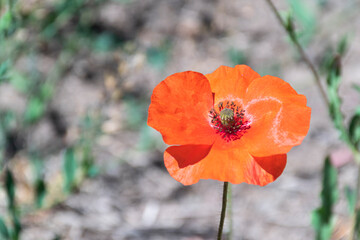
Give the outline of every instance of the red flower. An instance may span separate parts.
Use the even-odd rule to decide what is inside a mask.
[[[185,185],[193,184],[202,179],[213,179],[230,182],[236,184],[244,182],[263,186],[274,181],[282,173],[286,163],[286,153],[294,146],[300,144],[308,131],[310,122],[311,109],[306,106],[306,97],[298,94],[289,84],[279,78],[271,76],[262,77],[246,65],[239,65],[234,68],[222,66],[210,74],[204,75],[200,73],[190,71],[173,74],[157,85],[152,94],[148,118],[148,125],[159,131],[167,144],[174,145],[167,148],[164,154],[165,165],[171,176]]]

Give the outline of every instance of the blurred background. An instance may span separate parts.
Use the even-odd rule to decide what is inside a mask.
[[[222,183],[211,180],[203,180],[192,186],[185,187],[170,177],[164,166],[162,156],[165,146],[159,133],[147,126],[147,112],[153,88],[168,75],[187,70],[210,73],[221,65],[247,64],[260,74],[277,76],[288,82],[301,94],[306,95],[312,111],[311,129],[302,145],[294,148],[288,155],[288,165],[277,181],[265,187],[242,184],[233,186],[233,213],[234,239],[252,240],[257,239],[314,239],[314,234],[311,225],[311,212],[320,204],[321,174],[324,158],[330,154],[339,174],[339,189],[343,192],[347,185],[354,187],[357,172],[349,150],[338,139],[338,135],[328,115],[328,110],[315,85],[310,71],[303,62],[265,0],[48,0],[0,0],[0,152],[1,174],[0,203],[0,239],[27,239],[31,240],[80,239],[98,240],[123,239],[175,239],[188,240],[215,239],[221,204]],[[348,40],[348,49],[343,60],[343,81],[340,89],[344,113],[353,112],[360,99],[359,95],[352,87],[354,83],[360,83],[360,2],[355,0],[274,0],[282,15],[291,12],[296,22],[295,26],[300,40],[314,64],[321,70],[344,37]],[[342,239],[349,231],[351,219],[348,215],[346,202],[342,196],[335,210],[337,215],[333,239]]]

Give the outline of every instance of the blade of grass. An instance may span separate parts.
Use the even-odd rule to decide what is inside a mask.
[[[66,193],[70,193],[75,187],[75,180],[76,174],[77,164],[75,156],[75,152],[73,148],[68,148],[65,153],[64,156],[64,176],[65,180],[64,185],[64,189]]]

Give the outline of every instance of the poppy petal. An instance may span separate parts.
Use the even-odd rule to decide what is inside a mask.
[[[185,145],[181,146],[172,146],[166,149],[167,152],[176,159],[176,160],[178,164],[179,168],[182,168],[195,164],[204,158],[208,155],[211,149],[212,145]]]
[[[269,156],[264,158],[253,158],[244,148],[222,149],[212,148],[206,157],[195,163],[182,168],[179,165],[180,159],[189,154],[185,146],[179,146],[176,154],[172,154],[170,148],[167,149],[164,154],[165,165],[168,171],[173,178],[185,185],[190,185],[195,183],[202,179],[212,179],[230,182],[234,184],[238,184],[244,182],[251,184],[263,186],[274,181],[282,172],[286,164],[286,155]]]
[[[285,154],[278,154],[280,155],[276,155],[264,157],[254,157],[255,160],[258,165],[267,172],[271,174],[275,179],[279,177],[282,173],[286,165],[287,159],[287,155]]]
[[[173,74],[156,86],[151,97],[151,103],[149,107],[148,121],[148,125],[159,131],[162,135],[165,143],[170,145],[177,144],[212,144],[215,133],[208,121],[209,112],[213,105],[213,97],[209,83],[207,79],[203,74],[190,71]]]
[[[311,108],[306,106],[306,97],[302,95],[297,94],[295,90],[286,82],[278,78],[270,76],[265,76],[255,80],[250,84],[245,96],[244,102],[245,106],[245,115],[250,118],[251,126],[247,133],[243,137],[247,148],[252,155],[260,157],[287,153],[292,147],[301,143],[308,131],[310,123]]]
[[[244,95],[249,84],[255,79],[262,77],[249,67],[245,65],[238,65],[233,68],[226,66],[221,66],[212,73],[205,75],[209,81],[211,86],[212,91],[215,93],[215,103],[225,99],[230,96],[241,99]]]

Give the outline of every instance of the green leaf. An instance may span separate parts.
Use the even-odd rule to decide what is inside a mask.
[[[24,117],[26,122],[31,123],[33,123],[39,120],[43,115],[45,111],[46,107],[45,103],[37,97],[32,97],[28,102],[27,109],[26,107],[25,115]]]
[[[354,214],[355,207],[356,201],[356,192],[348,186],[346,186],[345,189],[345,194],[348,205],[348,208],[349,212],[351,215]]]
[[[354,236],[355,234],[354,239],[359,239],[360,231],[360,210],[357,210],[356,213],[355,221],[354,234]]]
[[[53,95],[54,91],[54,87],[53,84],[48,81],[44,83],[43,83],[40,88],[40,96],[43,101],[45,101],[50,100]]]
[[[109,33],[104,33],[97,36],[94,42],[94,49],[105,52],[114,49],[116,46],[117,39],[116,38],[113,34]]]
[[[10,82],[14,87],[16,89],[21,92],[26,93],[27,93],[29,88],[31,84],[31,81],[26,77],[20,73],[16,71],[10,71],[9,76]]]
[[[291,12],[287,12],[285,16],[284,17],[285,26],[288,33],[290,34],[291,38],[295,37],[296,35],[295,36],[294,20]]]
[[[333,207],[337,201],[339,193],[337,187],[337,173],[336,168],[332,166],[332,165],[328,156],[324,161],[323,175],[321,197],[321,206],[312,213],[312,224],[316,232],[316,240],[325,240],[330,239],[334,224],[333,211],[332,213]]]
[[[134,98],[126,98],[128,99],[124,99],[126,115],[127,117],[126,119],[126,123],[130,129],[138,129],[141,127],[145,120],[146,114],[146,105],[142,102]]]
[[[6,111],[4,112],[0,112],[0,124],[3,129],[6,130],[13,128],[16,124],[16,117],[14,112],[10,111]]]
[[[228,51],[228,57],[232,65],[245,64],[246,64],[247,60],[246,58],[246,54],[242,51],[235,48],[230,48]]]
[[[37,208],[41,208],[43,205],[44,200],[46,196],[46,184],[44,180],[42,179],[37,179],[37,181],[35,183],[35,198],[36,206]]]
[[[155,141],[151,141],[151,128],[146,124],[145,124],[141,127],[140,131],[140,135],[139,140],[137,145],[140,150],[148,150],[153,148],[155,143],[153,142]]]
[[[329,86],[331,87],[328,87],[329,109],[329,113],[331,118],[332,119],[335,126],[340,132],[340,138],[346,140],[347,137],[346,136],[347,134],[343,126],[343,118],[342,114],[340,110],[341,105],[341,101],[339,97],[337,92],[337,88],[333,86]]]
[[[91,146],[88,144],[82,147],[82,149],[83,153],[81,167],[82,165],[82,169],[86,176],[91,177],[95,177],[98,173],[98,169],[94,164],[94,155],[93,157]]]
[[[22,227],[20,221],[17,216],[18,215],[13,215],[13,223],[14,227],[13,231],[11,235],[12,235],[12,240],[19,240],[20,238],[20,232],[22,231]]]
[[[329,88],[333,88],[333,90],[336,90],[335,93],[337,92],[337,88],[338,88],[341,81],[341,77],[338,70],[337,65],[335,62],[335,60],[333,60],[332,66],[327,78],[327,84]]]
[[[360,142],[360,107],[358,107],[355,113],[352,117],[350,121],[350,122],[348,131],[350,140],[356,147]]]
[[[306,1],[300,0],[288,0],[289,3],[293,12],[294,12],[295,17],[300,21],[303,26],[307,26],[314,23],[315,21],[315,15],[314,10],[310,9],[310,7],[311,6],[307,5]]]
[[[315,32],[316,28],[316,9],[314,6],[310,6],[307,1],[299,0],[288,0],[288,4],[289,3],[294,14],[295,19],[299,22],[303,29],[298,35],[304,44],[308,44]]]
[[[10,29],[12,25],[12,15],[11,11],[8,11],[4,13],[0,18],[0,33],[4,31],[6,31]]]
[[[41,208],[43,205],[44,200],[46,196],[47,191],[46,186],[43,175],[44,169],[43,161],[42,160],[38,158],[38,157],[36,153],[32,155],[31,160],[33,167],[35,178],[34,185],[35,193],[34,191],[35,197],[35,203],[37,208]]]
[[[61,240],[62,239],[61,235],[57,234],[56,234],[52,240]]]
[[[333,59],[334,53],[334,52],[331,46],[326,46],[324,50],[324,52],[322,56],[321,55],[320,64],[320,69],[322,73],[327,74],[329,72],[330,72]]]
[[[5,184],[6,192],[8,200],[8,207],[10,211],[13,211],[15,207],[15,183],[13,175],[9,169],[7,167],[5,174]]]
[[[348,131],[344,125],[344,119],[343,115],[341,111],[341,104],[342,102],[339,96],[338,91],[341,80],[341,66],[340,61],[341,59],[339,55],[335,55],[332,60],[330,67],[328,70],[327,83],[327,93],[329,101],[329,112],[332,119],[336,128],[339,130],[341,139],[350,144],[348,136]]]
[[[7,78],[8,80],[8,76],[5,75],[7,74],[9,67],[10,69],[10,60],[7,60],[0,64],[0,83],[6,80]]]
[[[148,63],[156,69],[159,70],[163,70],[166,65],[169,58],[170,44],[169,42],[165,42],[159,47],[152,47],[148,49],[146,54]]]
[[[155,149],[158,145],[162,144],[161,136],[157,131],[150,127],[145,123],[144,123],[142,127],[140,129],[140,134],[138,142],[136,148],[143,151],[148,151],[152,149]]]
[[[9,231],[7,227],[3,218],[1,216],[0,218],[0,233],[2,237],[2,238],[7,239],[9,239]]]
[[[348,48],[348,38],[347,36],[343,36],[339,43],[338,42],[337,51],[340,56],[344,56]]]
[[[65,153],[64,158],[64,175],[65,179],[64,188],[65,192],[70,193],[74,188],[76,184],[75,183],[76,172],[77,168],[77,164],[75,154],[75,152],[73,148],[68,148]]]
[[[324,215],[324,220],[328,222],[329,222],[332,214],[332,208],[333,206],[336,202],[338,198],[339,192],[338,194],[337,183],[337,171],[335,167],[331,164],[330,159],[328,156],[325,161],[325,163],[323,171],[323,188],[321,194],[322,206],[323,206],[325,210]]]
[[[80,124],[81,124],[81,128],[86,131],[90,131],[95,124],[94,123],[93,119],[88,112],[85,117],[82,120]]]
[[[319,208],[312,212],[311,218],[312,224],[316,232],[316,240],[327,240],[331,239],[331,237],[335,221],[332,220],[330,223],[326,223],[322,222],[323,209],[321,208]]]

